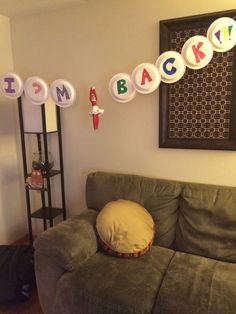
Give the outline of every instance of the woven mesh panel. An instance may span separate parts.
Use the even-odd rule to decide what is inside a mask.
[[[186,72],[181,80],[175,83],[170,85],[169,100],[169,138],[178,139],[212,139],[216,140],[229,139],[230,117],[231,91],[232,85],[233,55],[232,50],[227,52],[214,52],[213,58],[207,66],[201,69],[195,70],[186,68]],[[203,28],[196,28],[170,32],[170,50],[181,52],[182,47],[189,38],[195,35],[201,35],[206,36],[207,29]]]

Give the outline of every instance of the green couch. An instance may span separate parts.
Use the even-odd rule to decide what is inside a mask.
[[[45,314],[207,314],[236,314],[236,187],[231,187],[179,182],[131,175],[96,172],[88,175],[86,187],[87,210],[49,229],[35,240],[35,265],[38,291],[41,304]],[[149,252],[140,257],[125,259],[106,255],[99,247],[95,232],[96,215],[107,202],[118,199],[128,199],[139,203],[149,211],[156,224],[156,232],[154,243]]]

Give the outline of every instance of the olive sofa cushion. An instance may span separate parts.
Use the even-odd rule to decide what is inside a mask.
[[[127,199],[138,203],[147,209],[152,216],[155,224],[157,228],[155,233],[154,244],[166,247],[172,247],[175,238],[176,224],[178,217],[179,196],[181,192],[181,184],[174,181],[150,178],[135,175],[121,174],[102,172],[97,172],[88,174],[86,186],[86,199],[88,208],[100,211],[108,202],[120,199]]]
[[[196,184],[189,184],[191,183],[185,185],[181,195],[180,204],[179,217],[176,232],[176,250],[182,251],[194,254],[231,262],[236,262],[236,188],[219,186]]]
[[[219,261],[203,257],[180,252],[176,252],[170,263],[162,283],[156,302],[155,309],[151,314],[225,314],[232,314],[236,313],[236,264]]]
[[[56,299],[56,304],[54,309],[54,313],[58,313],[69,314],[73,313],[106,314],[150,314],[154,304],[164,276],[167,268],[175,251],[169,249],[152,246],[150,250],[144,255],[138,258],[132,259],[122,259],[115,257],[106,255],[101,251],[90,258],[86,263],[82,264],[74,271],[66,273],[61,277],[57,284]]]
[[[154,237],[154,223],[151,216],[144,207],[135,202],[121,199],[122,200],[112,201],[106,204],[104,208],[99,213],[96,220],[96,229],[103,248],[106,252],[119,257],[137,257],[144,254],[149,249]]]

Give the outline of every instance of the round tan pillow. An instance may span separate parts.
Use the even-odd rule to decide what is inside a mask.
[[[152,218],[146,209],[139,204],[132,201],[120,199],[120,200],[114,201],[107,203],[97,216],[96,227],[100,242],[104,250],[113,255],[124,257],[139,256],[145,253],[151,246],[154,236],[154,223]]]

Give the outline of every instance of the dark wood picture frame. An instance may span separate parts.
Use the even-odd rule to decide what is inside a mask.
[[[173,84],[167,84],[162,82],[159,88],[159,148],[166,148],[201,149],[222,150],[236,150],[236,46],[228,52],[214,52],[213,58],[209,65],[202,69],[194,70],[186,68],[186,72],[181,80]],[[232,10],[194,16],[160,21],[160,54],[166,51],[171,50],[181,52],[180,46],[178,50],[172,39],[174,33],[184,34],[181,45],[189,38],[195,35],[201,35],[206,36],[207,30],[212,22],[221,17],[229,17],[234,18],[236,15],[236,10]],[[222,62],[222,56],[226,56],[230,60],[229,64],[223,62],[225,69],[219,75],[224,79],[226,72],[228,76],[227,91],[220,92],[221,82],[214,83],[215,77],[215,73],[209,74],[213,76],[208,79],[207,88],[213,92],[207,92],[203,89],[199,98],[200,104],[196,98],[190,96],[198,89],[201,91],[204,74],[208,67],[213,67],[212,62]],[[184,130],[185,134],[181,128],[183,125],[179,112],[175,107],[178,102],[181,110],[187,106],[191,109],[185,110]],[[216,94],[215,89],[218,85],[217,101],[212,100],[211,95]],[[191,111],[194,107],[195,120],[191,119]],[[189,89],[187,85],[190,77],[193,83]],[[180,97],[181,92],[175,89],[181,87],[184,92]],[[192,100],[192,104],[188,106],[188,99]],[[224,106],[226,97],[228,103]],[[178,87],[172,87],[178,83]],[[197,111],[196,106],[201,108]],[[188,122],[188,115],[190,118]]]

